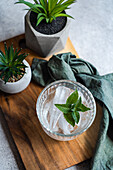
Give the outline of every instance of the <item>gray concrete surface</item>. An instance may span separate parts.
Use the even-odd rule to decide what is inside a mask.
[[[10,147],[5,134],[4,133],[3,129],[2,128],[1,123],[0,126],[0,170],[7,170],[5,169],[12,170],[10,169],[14,170],[18,168],[16,163],[11,149],[9,149]]]
[[[78,0],[77,2],[70,11],[70,13],[74,16],[75,20],[72,20],[72,23],[70,33],[70,37],[80,57],[90,62],[96,66],[100,73],[101,74],[105,74],[113,72],[113,0]]]
[[[75,3],[69,12],[75,19],[71,21],[70,36],[71,40],[80,57],[90,62],[98,68],[100,74],[104,74],[113,72],[113,0],[78,0],[76,4]],[[0,41],[13,37],[20,34],[24,33],[24,15],[27,11],[21,11],[26,7],[22,5],[14,5],[15,0],[11,0],[9,1],[5,0],[1,0],[0,3]],[[0,118],[0,170],[12,170],[23,169],[23,165],[21,164],[21,160],[18,156],[18,154],[14,145],[11,137],[7,128],[6,122]],[[89,161],[85,161],[87,162],[68,168],[71,170],[89,170]],[[17,163],[15,163],[18,162],[18,166]]]

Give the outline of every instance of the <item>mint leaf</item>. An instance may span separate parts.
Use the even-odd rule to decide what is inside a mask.
[[[77,89],[75,89],[77,90],[73,92],[67,99],[66,104],[55,104],[55,105],[59,110],[63,112],[64,116],[64,117],[69,124],[70,124],[74,127],[75,125],[75,121],[78,125],[79,119],[80,121],[80,116],[79,111],[82,112],[84,112],[89,110],[91,109],[87,107],[83,104],[82,103],[82,99],[83,98],[79,97]]]
[[[74,110],[77,110],[78,107],[81,107],[82,101],[81,97],[78,98],[80,99],[78,99],[74,108]]]
[[[81,104],[81,106],[77,108],[77,112],[78,111],[84,112],[89,110],[91,109],[87,107],[83,104]]]
[[[61,111],[66,114],[70,112],[71,110],[71,105],[69,104],[55,104],[56,107]]]
[[[68,123],[72,125],[74,128],[75,124],[75,119],[74,121],[73,117],[71,113],[67,114],[64,113],[64,117]]]
[[[78,93],[77,88],[67,99],[66,104],[73,104],[77,102],[78,98]]]
[[[73,113],[72,111],[72,116],[76,123],[78,124],[80,117],[80,115],[78,111],[74,111]]]

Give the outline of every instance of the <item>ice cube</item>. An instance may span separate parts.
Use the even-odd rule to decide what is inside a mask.
[[[62,131],[63,134],[70,134],[73,129],[74,129],[66,120],[63,115],[63,112],[59,119],[58,123],[59,127]]]
[[[50,101],[46,103],[43,110],[43,114],[42,119],[44,123],[46,126],[47,127],[49,128],[50,126],[50,121],[51,117],[50,110],[53,105],[51,101]],[[57,126],[52,129],[50,130],[57,131],[58,131],[58,127]]]
[[[48,112],[51,106],[51,101],[50,101],[46,103],[45,104],[43,111],[43,117],[42,115],[43,121],[47,127],[49,127],[48,114]]]
[[[72,91],[68,88],[63,86],[58,86],[56,89],[55,97],[54,98],[53,102],[57,104],[65,104],[66,102],[66,100]]]
[[[51,129],[55,128],[56,125],[59,119],[62,114],[62,112],[58,109],[56,108],[55,104],[65,104],[68,96],[69,96],[72,91],[68,88],[63,86],[58,86],[56,89],[55,95],[53,101],[53,103],[49,111],[50,115],[51,115],[50,118],[50,127]]]

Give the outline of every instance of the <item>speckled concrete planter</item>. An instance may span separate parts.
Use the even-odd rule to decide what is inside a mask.
[[[25,32],[26,42],[26,46],[37,53],[38,55],[42,57],[46,57],[51,55],[62,50],[63,49],[64,49],[68,36],[70,19],[68,18],[67,17],[67,22],[65,27],[59,32],[55,34],[50,35],[46,35],[38,32],[33,28],[30,22],[30,12],[28,12],[25,17]]]
[[[21,79],[16,82],[8,82],[5,84],[3,80],[0,79],[0,90],[2,90],[4,92],[13,94],[16,93],[23,91],[29,84],[31,80],[31,70],[30,66],[26,60],[23,61],[23,63],[28,67],[26,68],[25,69],[26,73],[24,75]]]

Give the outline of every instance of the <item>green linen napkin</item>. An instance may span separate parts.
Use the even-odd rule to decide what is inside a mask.
[[[75,55],[73,55],[70,53],[62,53],[64,54],[53,55],[51,59],[48,61],[43,60],[34,58],[32,64],[32,76],[35,81],[39,84],[43,86],[45,86],[50,83],[56,80],[65,79],[74,80],[72,81],[77,81],[85,85],[91,92],[97,101],[101,102],[103,109],[103,116],[101,121],[101,125],[98,139],[94,155],[91,162],[91,169],[94,170],[113,170],[113,132],[111,133],[109,132],[113,131],[113,74],[108,74],[104,76],[100,76],[96,68],[91,64],[81,59],[77,59]]]

